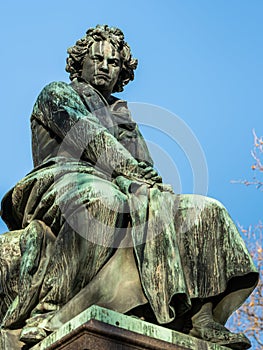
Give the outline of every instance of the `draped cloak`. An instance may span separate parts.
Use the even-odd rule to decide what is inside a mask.
[[[240,306],[256,284],[258,275],[247,249],[227,211],[221,203],[213,199],[197,195],[174,194],[165,184],[152,185],[139,178],[139,161],[152,166],[153,162],[143,138],[124,101],[111,97],[108,105],[99,92],[85,82],[75,80],[69,85],[62,82],[51,83],[42,90],[35,104],[31,118],[33,156],[35,168],[6,195],[2,202],[2,217],[11,230],[26,229],[33,220],[40,220],[55,234],[53,255],[48,263],[35,303],[31,308],[41,305],[42,310],[51,310],[64,305],[93,280],[105,264],[116,254],[123,239],[128,236],[128,245],[132,247],[143,293],[159,323],[165,324],[189,310],[193,299],[218,298],[218,302],[228,293],[244,288],[251,288],[243,299],[232,305],[233,310]]]

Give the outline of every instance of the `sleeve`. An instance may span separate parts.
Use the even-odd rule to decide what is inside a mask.
[[[34,107],[33,113],[32,117],[38,119],[53,133],[61,140],[61,151],[64,147],[70,153],[90,162],[102,170],[115,177],[121,175],[131,178],[140,178],[140,169],[137,161],[130,153],[100,122],[96,116],[88,111],[77,93],[68,84],[61,82],[54,82],[45,87],[40,94]]]

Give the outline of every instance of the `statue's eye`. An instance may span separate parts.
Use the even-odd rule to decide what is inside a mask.
[[[110,64],[114,66],[119,66],[119,60],[117,59],[110,59],[109,61],[109,65]]]
[[[101,62],[103,61],[103,57],[101,56],[99,56],[95,55],[97,56],[93,56],[90,58],[94,61]]]

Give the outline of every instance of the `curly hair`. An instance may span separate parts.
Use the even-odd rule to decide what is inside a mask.
[[[131,51],[129,45],[124,40],[124,34],[120,29],[106,25],[98,25],[94,28],[88,29],[85,36],[77,41],[76,44],[68,49],[67,52],[70,55],[67,59],[66,71],[70,73],[70,81],[81,76],[83,64],[83,61],[93,43],[100,41],[106,40],[110,42],[120,53],[122,65],[118,80],[113,88],[113,92],[119,92],[123,91],[124,86],[134,79],[134,71],[137,67],[138,60],[132,57]]]

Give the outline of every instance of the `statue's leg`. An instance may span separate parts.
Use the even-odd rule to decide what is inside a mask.
[[[88,285],[113,255],[117,247],[118,241],[123,234],[127,225],[123,221],[126,196],[120,192],[110,182],[94,177],[91,181],[91,175],[80,175],[72,179],[77,179],[79,185],[75,187],[80,191],[72,193],[67,196],[63,197],[64,223],[61,227],[56,239],[54,246],[54,254],[51,259],[40,291],[38,303],[32,312],[21,334],[21,340],[28,342],[34,342],[39,341],[39,335],[44,338],[43,327],[48,331],[53,331],[47,325],[50,315],[53,314],[69,301],[83,288]],[[36,337],[36,327],[39,327],[39,333]],[[71,198],[71,203],[65,202]]]
[[[202,196],[196,195],[180,195],[176,198],[178,203],[175,219],[179,247],[184,273],[190,296],[192,298],[206,299],[212,297],[216,297],[214,300],[214,307],[227,295],[238,290],[249,289],[251,292],[256,285],[258,280],[258,273],[242,238],[226,209],[221,203],[216,200]],[[229,312],[234,312],[245,300],[250,293],[242,294],[242,298],[236,298],[231,305],[229,303]]]
[[[193,327],[190,334],[199,338],[230,347],[234,349],[245,349],[250,347],[250,341],[242,334],[233,334],[223,326],[227,319],[245,300],[254,289],[258,279],[258,275],[251,258],[237,229],[223,205],[217,201],[207,197],[180,195],[177,216],[179,226],[178,235],[182,264],[191,298],[199,301],[201,309],[192,316]],[[181,213],[184,209],[184,225],[180,225]]]
[[[45,277],[41,290],[40,297],[41,301],[38,306],[44,311],[47,304],[62,306],[67,302],[92,280],[113,254],[118,246],[118,239],[125,231],[127,223],[123,223],[123,214],[126,197],[114,187],[110,182],[94,177],[94,180],[88,183],[83,180],[84,191],[77,193],[65,209],[63,214],[65,219],[64,223],[61,227],[56,239],[54,254],[50,262],[48,272]],[[124,224],[124,228],[120,227]]]
[[[188,317],[196,313],[195,304],[197,300],[201,306],[211,301],[212,309],[209,313],[210,324],[201,333],[196,331],[193,335],[206,338],[210,331],[210,340],[216,342],[222,341],[222,337],[228,336],[229,342],[240,340],[240,335],[236,336],[226,330],[223,323],[218,323],[218,314],[222,309],[222,305],[228,303],[228,315],[235,311],[246,298],[256,285],[258,278],[258,274],[251,258],[237,229],[223,205],[214,199],[196,195],[172,195],[172,212],[170,208],[170,195],[153,192],[149,207],[148,233],[150,229],[155,235],[152,240],[146,240],[146,244],[143,248],[143,254],[139,256],[142,268],[143,283],[150,281],[147,287],[147,298],[150,302],[159,323],[171,325],[174,319],[167,323],[168,305],[175,309],[174,318],[189,312]],[[180,292],[191,298],[190,308],[185,311],[179,306],[184,305],[185,299],[177,297]],[[164,291],[162,297],[152,298],[157,293],[152,293],[153,287],[158,291]],[[239,298],[229,298],[233,292],[238,292]],[[200,322],[195,318],[195,331]],[[213,318],[212,310],[217,315],[217,319]],[[178,269],[173,269],[177,262]],[[164,299],[169,291],[169,298]],[[155,229],[159,229],[160,235]],[[246,293],[242,292],[247,289]]]

